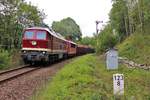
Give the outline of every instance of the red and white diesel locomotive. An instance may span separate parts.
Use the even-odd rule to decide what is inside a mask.
[[[71,41],[67,40],[58,33],[54,32],[52,29],[39,27],[33,27],[31,28],[26,28],[23,33],[22,44],[22,55],[23,61],[27,64],[31,64],[37,62],[54,62],[56,60],[66,58],[69,56],[72,56],[79,55],[91,52],[93,52],[93,49],[89,47],[78,46],[77,44]]]

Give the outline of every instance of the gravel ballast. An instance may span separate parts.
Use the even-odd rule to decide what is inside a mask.
[[[63,66],[71,61],[71,59],[69,60],[63,61],[56,64],[50,65],[47,67],[45,67],[41,69],[37,70],[27,74],[14,79],[1,84],[0,85],[0,100],[29,100],[30,97],[34,95],[34,94],[38,89],[49,81],[52,77],[53,76],[55,75],[57,71],[61,69]]]

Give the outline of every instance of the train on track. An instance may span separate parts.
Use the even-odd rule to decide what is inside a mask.
[[[58,33],[54,32],[53,30],[49,28],[37,27],[30,27],[32,28],[27,28],[23,31],[22,42],[22,46],[21,55],[23,60],[25,64],[30,64],[38,62],[50,63],[60,59],[64,59],[70,57],[72,57],[78,55],[82,55],[87,53],[91,53],[94,52],[94,49],[88,46],[83,45],[79,45],[72,41],[66,39]]]

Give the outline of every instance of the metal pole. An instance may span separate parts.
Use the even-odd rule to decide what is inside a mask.
[[[96,31],[97,43],[97,47],[98,45],[98,31],[99,33],[98,25],[99,23],[103,23],[103,21],[96,21]]]
[[[96,35],[98,35],[98,30],[99,32],[98,25],[100,22],[101,21],[96,21]]]

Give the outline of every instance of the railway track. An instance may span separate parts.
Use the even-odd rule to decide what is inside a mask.
[[[18,68],[13,69],[1,72],[0,73],[0,85],[2,83],[10,80],[18,77],[31,72],[37,70],[41,68],[39,67],[32,67],[28,65],[26,66],[25,66]]]

